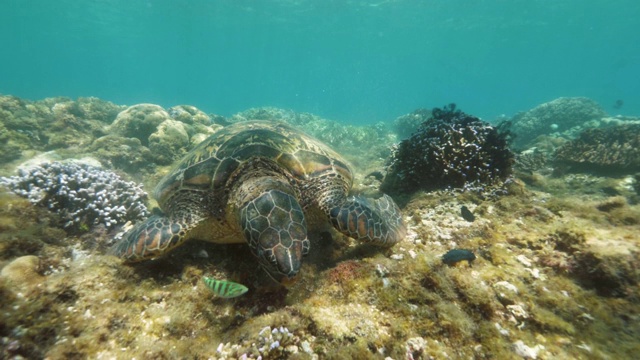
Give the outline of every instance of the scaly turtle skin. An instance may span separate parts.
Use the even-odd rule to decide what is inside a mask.
[[[165,215],[151,217],[133,228],[113,247],[112,253],[130,263],[160,256],[180,245],[189,237],[219,243],[234,243],[246,241],[262,267],[277,281],[286,283],[294,278],[300,268],[303,255],[307,254],[310,247],[305,216],[319,209],[336,229],[349,237],[382,246],[392,246],[407,234],[397,205],[386,195],[376,200],[347,195],[352,183],[352,173],[346,162],[330,148],[317,140],[283,123],[260,121],[238,123],[225,127],[198,145],[157,185],[154,195]]]

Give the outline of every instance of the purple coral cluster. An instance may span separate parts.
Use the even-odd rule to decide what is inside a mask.
[[[71,162],[54,162],[40,165],[24,170],[20,170],[18,176],[0,178],[0,184],[5,186],[15,193],[26,198],[31,202],[45,207],[54,212],[58,213],[65,222],[63,227],[70,230],[87,230],[91,227],[103,223],[108,229],[129,221],[136,221],[146,218],[149,214],[145,203],[147,195],[138,184],[122,180],[117,174],[87,164]]]

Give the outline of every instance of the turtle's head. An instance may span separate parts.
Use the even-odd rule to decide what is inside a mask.
[[[301,266],[303,256],[309,252],[310,242],[306,237],[302,240],[292,240],[281,242],[272,247],[259,249],[259,259],[262,266],[269,275],[276,281],[286,286],[294,283]],[[288,244],[290,246],[284,246]]]
[[[306,223],[302,209],[295,198],[290,193],[283,191],[288,185],[270,178],[257,178],[242,184],[247,188],[247,198],[250,194],[248,190],[254,190],[247,184],[255,184],[256,188],[266,187],[268,190],[246,203],[240,210],[240,222],[243,227],[243,232],[251,250],[258,259],[260,264],[274,280],[284,284],[292,281],[300,270],[303,256],[309,252],[310,244],[307,235]]]

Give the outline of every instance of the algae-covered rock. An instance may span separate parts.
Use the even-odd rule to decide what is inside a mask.
[[[541,135],[566,132],[577,126],[581,126],[590,121],[598,120],[607,115],[599,104],[590,99],[582,97],[563,97],[540,105],[528,111],[515,115],[512,119],[512,130],[516,135],[514,145],[519,146],[524,146],[537,137]]]
[[[210,117],[205,113],[194,106],[186,105],[178,105],[168,109],[168,112],[172,118],[183,123],[191,125],[196,124],[200,124],[205,126],[209,126],[212,122]]]
[[[426,121],[431,118],[432,114],[431,110],[427,109],[418,109],[408,114],[402,115],[395,119],[393,123],[394,129],[398,135],[399,139],[405,139],[411,136],[415,132],[419,129],[420,125]]]
[[[81,97],[76,100],[65,98],[49,98],[42,101],[46,104],[49,105],[55,117],[60,117],[65,114],[79,119],[90,120],[96,120],[106,124],[112,123],[120,112],[126,108],[126,106],[120,105],[94,97]]]
[[[581,251],[574,254],[575,262],[572,273],[585,287],[595,289],[601,296],[625,297],[633,293],[640,282],[640,269],[637,264],[640,264],[640,250],[633,244],[623,240],[593,237],[588,239]]]
[[[4,266],[0,272],[0,280],[7,281],[10,287],[16,291],[22,291],[27,290],[39,284],[45,279],[40,273],[40,260],[37,256],[27,255],[15,259],[5,266]]]
[[[120,136],[139,139],[143,145],[147,145],[149,141],[149,136],[156,131],[158,126],[165,121],[171,119],[170,114],[160,106],[152,104],[136,104],[119,113],[114,121],[110,126],[109,131]]]
[[[41,102],[33,102],[13,96],[0,96],[0,123],[4,124],[6,136],[11,139],[7,142],[13,155],[8,158],[15,158],[17,147],[24,149],[30,148],[35,149],[40,149],[47,144],[49,133],[48,125],[52,122],[53,118],[50,108]]]
[[[166,120],[160,124],[155,132],[149,136],[149,147],[156,163],[164,165],[167,165],[183,156],[189,144],[189,136],[186,128],[182,122],[174,120]]]
[[[153,168],[153,156],[151,152],[147,147],[143,146],[140,140],[136,138],[127,138],[115,135],[106,135],[95,140],[87,149],[95,157],[101,161],[106,167],[111,168],[121,169],[129,173],[135,173],[143,169]]]
[[[1,121],[0,124],[0,164],[8,162],[16,159],[20,157],[21,153],[21,148],[12,138],[12,132],[7,129]]]
[[[110,102],[91,97],[92,98],[79,98],[76,100],[67,99],[59,100],[51,105],[53,120],[50,127],[50,134],[47,149],[65,148],[90,144],[95,138],[106,134],[107,125],[113,122],[119,112],[126,107],[116,105]],[[53,100],[45,98],[44,102],[48,103]]]
[[[38,206],[31,204],[28,200],[6,190],[0,185],[0,260],[6,260],[27,255],[39,255],[48,245],[61,243],[67,236],[65,231],[57,227],[61,221],[58,215]]]
[[[106,127],[123,107],[95,98],[80,98],[76,100],[63,97],[48,98],[37,101],[30,101],[8,96],[0,96],[0,124],[4,128],[8,138],[6,156],[0,156],[6,161],[17,158],[19,149],[50,150],[50,149],[67,148],[89,144],[98,136],[104,135]],[[0,127],[0,143],[2,143],[2,131]]]

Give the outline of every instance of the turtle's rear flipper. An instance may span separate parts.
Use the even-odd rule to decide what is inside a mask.
[[[140,261],[156,257],[162,255],[183,243],[186,238],[186,226],[178,222],[173,221],[166,217],[153,215],[145,221],[137,224],[134,228],[127,232],[119,242],[115,244],[110,253],[123,259],[127,262],[133,262]]]
[[[388,195],[384,195],[378,199],[372,199],[356,196],[348,198],[344,203],[339,206],[332,208],[329,213],[330,221],[335,228],[342,233],[352,238],[382,246],[391,246],[403,239],[406,235],[406,228],[403,222],[401,213],[398,207],[392,199]]]

